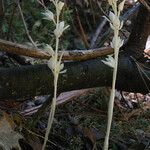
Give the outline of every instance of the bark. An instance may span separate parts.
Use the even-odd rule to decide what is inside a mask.
[[[26,66],[18,68],[0,69],[0,99],[6,99],[23,98],[28,98],[33,96],[40,95],[50,94],[53,90],[53,76],[49,68],[45,65],[36,65],[34,66]],[[60,75],[58,87],[58,91],[61,92],[79,89],[85,88],[105,86],[111,86],[112,76],[112,69],[101,62],[101,59],[93,59],[95,60],[90,60],[82,62],[73,62],[65,63],[65,69],[67,69],[66,73]],[[117,81],[116,87],[118,90],[122,90],[134,92],[141,92],[148,93],[148,90],[145,85],[142,79],[134,62],[127,57],[122,55],[119,59],[119,65]],[[142,68],[147,75],[150,79],[150,72],[147,68]],[[150,81],[143,76],[148,87],[150,87]]]
[[[0,39],[0,51],[9,52],[7,53],[21,55],[30,57],[35,58],[45,59],[49,59],[52,57],[47,53],[43,51],[45,50],[35,48],[31,48],[27,46],[23,45]],[[112,54],[114,50],[110,47],[103,47],[101,48],[85,50],[67,50],[63,52],[63,56],[62,60],[73,60],[78,61],[91,59],[107,55]],[[59,55],[59,58],[62,55],[62,51],[60,51],[58,55]]]

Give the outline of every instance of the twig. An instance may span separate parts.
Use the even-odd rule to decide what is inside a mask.
[[[43,139],[45,138],[41,135],[37,133],[32,131],[29,129],[25,127],[23,127],[27,132],[31,134],[37,136],[35,137],[39,137]],[[56,144],[49,140],[47,141],[55,146],[58,146]]]
[[[91,42],[90,48],[93,48],[98,37],[101,33],[103,28],[107,22],[108,21],[104,18],[102,21],[101,23],[100,21],[100,23],[96,30],[95,34],[94,34],[92,39]]]
[[[43,0],[37,0],[38,3],[42,6],[43,6],[44,9],[47,10],[47,6],[46,8],[45,4]]]
[[[78,16],[76,16],[78,24],[80,29],[81,35],[81,37],[84,43],[86,48],[89,48],[89,44],[87,40],[87,37],[86,36],[82,25],[81,22],[77,9],[76,10],[76,15]]]
[[[21,17],[23,22],[26,33],[30,41],[34,47],[37,47],[30,35],[28,30],[26,24],[22,11],[19,1],[18,2],[18,6]]]
[[[47,54],[41,51],[37,48],[29,48],[29,47],[24,45],[18,44],[11,42],[3,40],[0,39],[0,50],[6,52],[19,55],[27,56],[37,58],[48,59],[50,56]]]
[[[93,20],[94,24],[96,24],[96,20],[94,10],[93,5],[91,0],[89,0],[89,2],[91,9]]]
[[[27,56],[30,57],[44,59],[49,59],[51,56],[45,52],[44,53],[42,49],[34,48],[29,48],[29,47],[24,45],[18,44],[3,40],[0,39],[0,51],[8,52],[11,53],[19,55]],[[113,49],[109,47],[104,47],[100,48],[87,50],[67,50],[62,53],[64,53],[63,56],[62,60],[74,60],[78,61],[92,59],[103,56],[108,55],[113,53]],[[61,56],[62,52],[60,51],[58,55]]]

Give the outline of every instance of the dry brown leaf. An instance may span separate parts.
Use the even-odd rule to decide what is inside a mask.
[[[4,113],[3,112],[3,116],[0,119],[0,149],[7,150],[14,149],[12,148],[16,149],[21,150],[21,148],[19,144],[19,141],[18,140],[24,137],[18,133],[14,131],[14,123],[11,119],[8,114]]]

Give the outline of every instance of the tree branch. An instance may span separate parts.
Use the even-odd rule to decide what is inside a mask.
[[[4,51],[6,52],[15,54],[20,55],[27,56],[35,58],[46,59],[50,59],[51,56],[45,52],[44,51],[44,50],[39,49],[35,48],[31,48],[24,45],[18,44],[3,40],[0,39],[0,51]],[[113,53],[113,49],[109,47],[102,47],[104,48],[100,48],[88,50],[68,50],[63,52],[63,59],[61,60],[78,60],[78,61],[91,59],[103,56],[108,55]],[[62,52],[60,50],[59,55],[60,57]]]

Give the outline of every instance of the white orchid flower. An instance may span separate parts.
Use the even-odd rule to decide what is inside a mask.
[[[55,68],[56,73],[59,74],[61,70],[62,71],[64,67],[64,64],[57,61]]]
[[[109,18],[111,22],[111,23],[115,28],[119,30],[120,26],[120,21],[118,17],[112,12],[110,10],[109,14]]]
[[[116,47],[119,48],[123,45],[124,41],[125,40],[123,40],[118,36],[116,40],[115,37],[113,37],[112,42],[110,44],[111,47],[114,48],[115,48],[115,44],[117,41]]]
[[[55,36],[59,38],[62,34],[64,30],[66,30],[69,26],[64,27],[64,21],[63,21],[58,24],[58,28],[57,26],[56,29],[54,31]]]
[[[123,10],[125,2],[125,0],[123,0],[118,6],[118,10],[121,11]]]
[[[48,60],[48,64],[47,62],[49,68],[50,68],[54,75],[55,63],[54,57],[52,57]]]
[[[45,13],[41,13],[45,16],[43,19],[49,20],[54,22],[55,23],[54,15],[53,12],[49,11],[51,10],[46,10]]]
[[[60,1],[59,1],[57,5],[58,10],[61,11],[64,6],[64,3]]]
[[[107,60],[102,60],[103,63],[113,68],[115,67],[115,60],[111,55],[107,55],[109,56],[105,59]]]
[[[46,44],[45,50],[49,53],[50,56],[54,57],[55,52],[54,51],[52,47],[50,45]]]
[[[118,35],[117,42],[117,47],[119,48],[123,45],[124,41],[125,40],[122,40]]]
[[[109,5],[112,6],[113,4],[113,0],[108,0]]]

